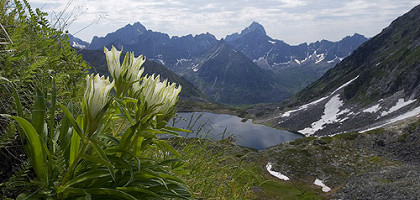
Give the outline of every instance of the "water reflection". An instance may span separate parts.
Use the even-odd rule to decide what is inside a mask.
[[[235,116],[224,114],[218,114],[206,112],[194,112],[190,113],[178,113],[178,117],[174,121],[174,126],[180,128],[192,130],[194,132],[183,136],[192,137],[198,137],[218,139],[222,139],[230,136],[234,136],[237,145],[254,148],[260,150],[288,141],[294,140],[303,136],[290,132],[284,130],[280,130],[258,124],[254,124],[249,120],[243,123],[243,119]]]

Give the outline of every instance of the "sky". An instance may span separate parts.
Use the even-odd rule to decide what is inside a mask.
[[[224,38],[228,35],[242,30],[254,21],[263,25],[268,35],[274,39],[282,40],[287,43],[296,45],[305,42],[313,42],[324,39],[332,41],[337,41],[347,36],[357,33],[370,37],[374,36],[390,24],[393,20],[407,12],[415,6],[420,4],[420,0],[86,0],[85,0],[28,0],[32,7],[39,8],[43,11],[49,13],[48,19],[55,23],[59,19],[56,26],[63,25],[65,20],[69,20],[64,28],[77,37],[90,42],[94,36],[102,37],[130,23],[141,22],[147,29],[159,32],[166,33],[171,36],[182,36],[190,34],[194,35],[208,32],[214,35],[219,39]]]

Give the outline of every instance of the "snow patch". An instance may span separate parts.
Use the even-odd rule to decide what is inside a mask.
[[[270,40],[268,41],[272,44],[275,44],[276,42],[277,41]]]
[[[407,102],[402,98],[398,100],[396,104],[387,111],[383,111],[380,116],[381,117],[385,116],[402,108],[410,104],[416,102],[414,101],[418,101],[416,99],[412,100],[408,100]]]
[[[338,88],[332,92],[332,94],[336,93],[336,92],[345,87],[349,85],[350,84],[359,77],[359,75],[349,81],[342,85]]]
[[[362,112],[369,113],[374,113],[378,112],[381,108],[379,104],[378,104],[376,105],[375,105],[363,110]]]
[[[324,60],[326,56],[325,55],[324,53],[320,54],[319,55],[317,54],[316,56],[316,60],[315,64],[317,64]]]
[[[282,180],[289,181],[287,180],[291,180],[288,177],[278,172],[272,171],[272,165],[269,161],[269,163],[267,163],[266,168],[269,173],[274,176]]]
[[[77,48],[81,49],[85,49],[86,47],[86,45],[83,45],[78,43],[74,41],[73,42],[71,46]]]
[[[323,187],[322,188],[323,193],[324,192],[328,192],[331,191],[331,188],[325,185],[321,180],[317,179],[316,179],[313,184],[319,186]]]
[[[299,60],[295,59],[294,60],[295,62],[300,65],[301,63]]]
[[[379,128],[383,127],[389,124],[402,120],[412,117],[416,116],[420,117],[420,106],[412,110],[398,116],[392,119],[388,120],[384,123],[380,125],[364,130],[358,132],[362,133]]]
[[[328,98],[332,95],[333,95],[338,91],[343,88],[347,86],[352,82],[358,78],[360,76],[356,76],[356,77],[345,83],[338,88],[330,94],[327,96],[321,98],[310,103],[303,105],[296,109],[287,111],[288,112],[283,113],[280,117],[290,117],[290,114],[296,112],[307,109],[309,106],[317,104],[322,101]],[[296,62],[296,59],[295,60]]]
[[[322,101],[328,98],[328,96],[321,98],[312,102],[301,106],[297,109],[293,110],[290,110],[284,113],[281,117],[289,117],[291,113],[292,113],[306,109],[311,105],[313,105],[317,104]]]
[[[337,122],[341,122],[347,119],[348,118],[346,118],[339,120],[338,117],[339,116],[347,113],[351,111],[347,109],[340,111],[340,108],[343,104],[343,100],[342,102],[339,96],[341,96],[338,94],[334,96],[325,104],[324,113],[321,117],[321,119],[317,121],[312,123],[311,126],[301,130],[297,132],[299,132],[307,136],[313,135],[316,131],[322,130],[326,124],[331,124]]]

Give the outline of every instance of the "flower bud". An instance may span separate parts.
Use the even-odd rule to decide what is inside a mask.
[[[105,80],[105,77],[98,74],[94,75],[93,74],[87,75],[86,80],[87,84],[84,95],[83,104],[83,108],[87,121],[92,125],[99,124],[105,111],[104,109],[110,98],[109,94],[114,85],[114,82],[110,82],[108,76]]]

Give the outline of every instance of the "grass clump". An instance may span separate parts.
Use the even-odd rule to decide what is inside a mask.
[[[194,139],[178,138],[171,142],[180,154],[182,154],[185,161],[184,166],[184,173],[180,175],[190,186],[195,198],[200,199],[293,199],[325,199],[325,197],[319,189],[303,182],[295,181],[291,181],[287,182],[279,180],[268,173],[265,168],[265,164],[267,159],[263,154],[252,149],[240,147],[234,144],[228,139],[218,141],[199,139]]]

